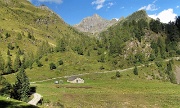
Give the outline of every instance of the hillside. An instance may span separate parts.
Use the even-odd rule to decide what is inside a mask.
[[[79,24],[74,25],[75,28],[82,32],[89,32],[95,34],[93,33],[97,33],[101,32],[119,21],[115,20],[117,19],[113,19],[109,21],[109,20],[104,19],[97,14],[92,15],[94,16],[87,17],[82,20]]]
[[[14,55],[16,51],[17,47],[18,47],[26,52],[30,51],[36,51],[37,47],[41,45],[43,41],[48,41],[49,45],[53,47],[56,45],[58,39],[63,37],[66,38],[68,37],[67,41],[72,45],[74,45],[73,41],[76,40],[81,40],[82,34],[76,31],[62,20],[59,16],[45,6],[36,7],[26,0],[19,0],[21,1],[13,0],[9,0],[7,1],[1,0],[0,3],[1,8],[0,13],[1,11],[0,18],[0,29],[1,41],[0,45],[2,45],[1,50],[4,56],[8,49],[7,45],[11,43],[15,50],[11,50],[12,55]],[[84,35],[83,38],[85,37]]]
[[[11,96],[22,101],[24,95],[16,98],[16,94],[19,89],[25,88],[23,93],[29,90],[27,87],[31,81],[31,85],[37,87],[37,91],[44,97],[44,107],[48,106],[57,107],[61,106],[70,107],[74,106],[81,107],[89,106],[96,107],[109,107],[113,106],[122,107],[135,107],[142,103],[141,106],[146,107],[152,106],[155,107],[174,107],[178,106],[179,85],[176,85],[178,77],[175,72],[175,67],[179,67],[179,60],[173,60],[174,57],[179,57],[180,53],[180,17],[176,21],[168,24],[164,24],[159,21],[159,19],[155,20],[149,18],[144,10],[138,11],[119,21],[109,26],[109,21],[103,19],[96,14],[92,17],[85,18],[83,21],[88,30],[93,26],[95,27],[99,26],[102,31],[95,37],[90,37],[83,33],[78,31],[64,22],[59,16],[47,7],[43,5],[39,7],[36,7],[26,0],[0,0],[0,46],[0,74],[4,77],[0,77],[0,93],[3,95]],[[66,83],[67,79],[67,76],[78,75],[79,73],[85,80],[85,84],[80,85]],[[58,85],[53,83],[57,80],[62,80],[64,84]],[[162,93],[159,88],[159,85],[164,89]],[[25,99],[29,98],[27,93]],[[97,32],[92,29],[93,33]],[[21,84],[27,85],[23,87]],[[118,72],[124,72],[122,74]]]

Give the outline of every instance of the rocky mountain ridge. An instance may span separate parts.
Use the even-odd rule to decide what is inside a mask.
[[[74,25],[75,28],[82,32],[89,32],[94,34],[95,33],[99,33],[106,29],[114,24],[118,22],[118,21],[117,19],[107,20],[101,17],[97,14],[92,15],[94,16],[90,16],[85,18],[78,24]]]

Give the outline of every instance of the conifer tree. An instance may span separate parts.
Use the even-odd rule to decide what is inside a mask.
[[[58,52],[62,52],[66,51],[65,39],[59,39],[57,42],[56,51]]]
[[[0,73],[0,95],[4,95],[9,96],[10,92],[12,87],[10,83],[8,83],[8,82]]]
[[[16,73],[21,66],[21,62],[19,54],[17,52],[16,57],[14,61],[14,70]]]
[[[12,91],[11,97],[13,97],[15,99],[23,101],[27,101],[29,95],[30,89],[30,85],[29,80],[25,72],[24,67],[23,65],[22,65],[19,72],[18,73],[16,77],[16,81],[14,85],[13,86],[13,93]]]
[[[174,72],[172,70],[172,64],[170,60],[167,65],[166,73],[167,73],[171,83],[177,83],[176,80],[176,78]]]
[[[5,61],[2,56],[1,51],[0,53],[0,69],[1,73],[0,73],[1,75],[4,71],[5,63]]]
[[[5,73],[8,74],[13,72],[12,65],[12,61],[10,57],[11,56],[8,56],[6,65],[5,69]]]
[[[134,73],[134,75],[138,75],[138,70],[136,65],[133,71]]]

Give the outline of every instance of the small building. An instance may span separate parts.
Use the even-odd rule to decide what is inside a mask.
[[[78,77],[79,76],[71,76],[73,77],[69,77],[67,80],[67,82],[72,83],[84,83],[84,80],[83,79]]]

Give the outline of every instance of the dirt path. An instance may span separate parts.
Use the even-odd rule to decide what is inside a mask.
[[[34,93],[33,96],[34,96],[32,100],[28,102],[29,104],[34,105],[36,106],[39,101],[41,100],[42,96],[40,94],[36,93]]]

